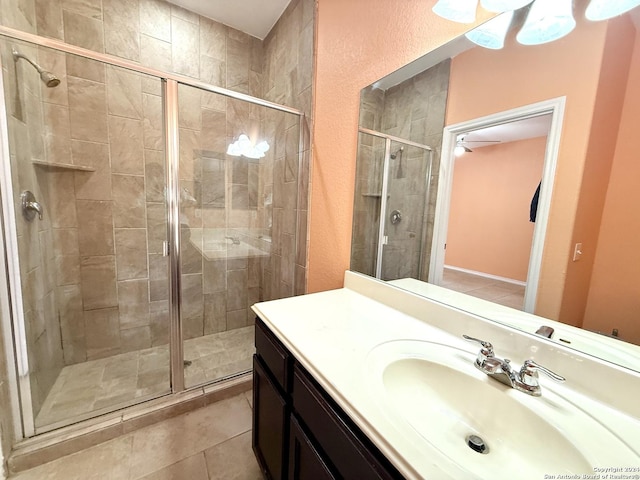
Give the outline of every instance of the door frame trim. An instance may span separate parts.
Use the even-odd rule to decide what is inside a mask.
[[[455,161],[454,151],[458,135],[470,131],[543,115],[551,114],[552,118],[546,146],[543,173],[528,269],[523,310],[533,314],[536,306],[541,267],[557,164],[566,102],[566,97],[562,96],[458,123],[444,127],[442,153],[441,157],[434,229],[434,239],[431,254],[431,266],[429,274],[429,282],[441,286],[445,256],[445,252]]]

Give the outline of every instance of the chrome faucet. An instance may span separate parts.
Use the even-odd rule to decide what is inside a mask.
[[[465,335],[462,336],[467,340],[479,343],[481,347],[474,364],[479,370],[493,378],[510,387],[533,396],[541,396],[538,372],[544,373],[554,380],[560,382],[564,382],[565,378],[538,364],[532,360],[526,360],[518,372],[514,371],[511,366],[509,359],[501,359],[495,356],[492,344],[482,340]]]
[[[225,236],[225,239],[229,239],[231,240],[233,245],[240,245],[241,242],[240,241],[239,237],[235,236]]]

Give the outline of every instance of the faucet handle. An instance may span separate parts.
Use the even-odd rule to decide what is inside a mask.
[[[520,380],[525,384],[531,386],[538,386],[538,371],[544,373],[552,379],[558,382],[564,382],[566,379],[545,367],[530,359],[524,362],[520,370]]]
[[[494,357],[494,350],[492,344],[486,341],[466,335],[462,335],[465,340],[472,341],[478,343],[482,346],[480,353],[487,357]]]

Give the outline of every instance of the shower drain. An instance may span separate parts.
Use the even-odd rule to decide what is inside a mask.
[[[466,438],[467,445],[473,450],[479,453],[484,454],[489,454],[489,448],[481,437],[477,435],[473,434],[469,434]]]

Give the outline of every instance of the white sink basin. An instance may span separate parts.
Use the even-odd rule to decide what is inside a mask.
[[[455,477],[491,479],[538,478],[561,474],[593,474],[594,468],[606,465],[629,465],[636,455],[613,434],[590,416],[556,393],[543,381],[542,397],[535,398],[510,388],[480,372],[473,366],[474,354],[456,348],[434,343],[409,340],[401,340],[382,344],[372,350],[368,358],[368,373],[379,406],[404,434],[416,436],[418,448],[423,448],[426,456],[432,451]],[[472,449],[469,445],[470,435],[480,437],[483,446]],[[603,455],[603,445],[614,446],[613,451]]]

